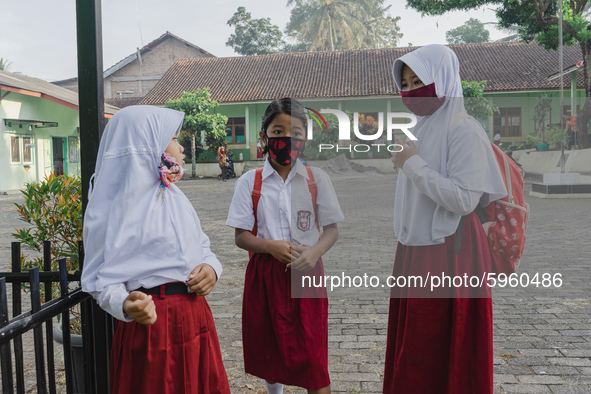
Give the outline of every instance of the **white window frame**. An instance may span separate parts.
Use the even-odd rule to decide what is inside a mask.
[[[30,155],[31,161],[24,161],[25,151],[26,147],[24,141],[25,138],[29,138],[30,140],[29,144],[35,145],[35,139],[34,135],[28,134],[10,134],[10,163],[13,165],[30,165],[34,164],[34,155],[33,146],[29,146],[30,151]],[[19,151],[19,161],[13,161],[12,140],[13,137],[15,137],[18,139]]]

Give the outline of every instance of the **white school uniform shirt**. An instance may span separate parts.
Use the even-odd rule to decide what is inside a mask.
[[[265,239],[291,241],[307,246],[312,246],[317,243],[320,237],[320,233],[316,225],[311,195],[307,184],[308,174],[305,166],[298,159],[284,182],[281,177],[270,164],[269,160],[265,161],[262,176],[261,195],[257,210],[257,224],[258,228],[257,237]],[[239,178],[235,185],[235,191],[228,214],[226,225],[230,227],[251,231],[255,224],[252,196],[256,170],[251,170]],[[344,219],[337,197],[329,177],[325,172],[318,168],[311,167],[317,187],[317,193],[316,210],[320,226],[325,226],[336,223]]]
[[[404,65],[408,66],[425,85],[434,83],[438,98],[445,97],[443,105],[430,116],[417,116],[417,124],[410,130],[417,139],[416,144],[419,153],[407,159],[398,175],[395,194],[394,215],[394,231],[399,241],[405,246],[422,246],[443,244],[446,237],[455,233],[462,217],[472,212],[478,204],[485,208],[489,203],[507,195],[503,179],[488,137],[479,122],[467,116],[464,105],[458,58],[452,50],[440,44],[431,44],[404,55],[396,60],[393,67],[393,75],[398,88],[402,89],[401,73]]]

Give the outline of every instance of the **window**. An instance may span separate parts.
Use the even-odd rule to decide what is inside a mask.
[[[31,164],[32,162],[32,149],[33,145],[32,142],[32,137],[30,136],[22,136],[23,163],[26,164]]]
[[[379,126],[379,114],[376,112],[369,113],[359,113],[358,118],[358,124],[357,126],[360,133],[364,135],[372,135],[376,133]]]
[[[509,107],[507,108],[499,108],[499,112],[494,115],[493,122],[493,133],[495,134],[499,133],[503,137],[517,137],[521,136],[521,107]]]
[[[227,124],[225,128],[226,134],[226,139],[228,144],[241,144],[245,143],[245,117],[239,118],[229,118]]]
[[[79,161],[79,154],[78,137],[68,137],[68,159],[70,163],[78,163]]]
[[[10,138],[10,142],[11,164],[33,164],[33,137],[28,135],[11,135]]]
[[[11,136],[11,163],[19,164],[21,163],[20,154],[20,137],[18,136]]]

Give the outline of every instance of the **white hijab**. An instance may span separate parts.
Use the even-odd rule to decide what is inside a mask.
[[[83,291],[88,292],[101,292],[109,286],[124,284],[128,292],[141,287],[150,287],[174,281],[186,281],[192,269],[202,261],[205,253],[203,246],[209,247],[209,241],[201,230],[199,220],[193,207],[184,194],[174,185],[164,191],[165,199],[159,198],[160,179],[158,169],[162,154],[171,140],[180,130],[184,116],[182,112],[149,106],[131,106],[123,109],[113,116],[105,130],[100,146],[96,165],[94,187],[89,194],[89,201],[84,220],[84,234],[85,262],[82,277]]]
[[[479,205],[486,207],[490,202],[506,196],[506,189],[488,137],[479,122],[467,117],[464,106],[458,60],[454,52],[446,46],[434,44],[425,46],[403,56],[396,60],[393,67],[393,72],[396,84],[401,90],[401,76],[403,65],[408,65],[425,85],[435,83],[437,97],[446,97],[443,105],[430,116],[418,117],[417,125],[410,130],[417,138],[416,144],[420,156],[430,168],[460,187],[467,190],[483,192]],[[462,216],[448,210],[420,192],[401,170],[398,175],[395,198],[394,226],[397,237],[406,246],[442,244],[445,237],[454,234]],[[403,226],[406,231],[402,236]],[[462,152],[458,155],[452,152]]]

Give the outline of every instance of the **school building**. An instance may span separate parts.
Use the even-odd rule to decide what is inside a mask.
[[[264,110],[273,99],[284,97],[297,98],[307,106],[319,110],[325,108],[375,115],[380,112],[408,112],[402,103],[391,72],[394,60],[416,48],[395,48],[279,54],[254,56],[197,58],[176,61],[139,104],[162,106],[169,100],[179,98],[183,92],[209,87],[213,99],[219,102],[218,112],[229,117],[226,129],[229,147],[237,154],[242,153],[245,159],[256,159],[256,144]],[[583,72],[574,65],[582,59],[580,47],[564,47],[564,64],[572,73],[564,77],[565,89],[564,107],[560,109],[558,93],[558,78],[550,78],[558,72],[558,52],[547,51],[535,43],[500,42],[492,43],[450,45],[459,58],[461,79],[467,81],[487,81],[484,97],[499,108],[499,112],[486,119],[481,119],[491,139],[497,131],[501,134],[503,142],[524,141],[527,135],[534,130],[534,107],[541,95],[553,96],[552,107],[546,118],[547,127],[560,123],[560,113],[570,113],[571,101],[571,75],[576,81],[572,91],[576,107],[581,108],[584,102]]]
[[[124,108],[125,106],[138,104],[141,100],[156,84],[175,61],[181,59],[204,57],[213,57],[214,55],[195,45],[167,31],[159,37],[140,48],[104,71],[103,75],[104,81],[104,94],[106,102],[118,108]],[[52,82],[54,84],[64,88],[78,92],[78,77]]]
[[[4,71],[0,71],[0,167],[4,169],[0,174],[0,192],[24,188],[25,183],[41,181],[48,173],[76,175],[80,173],[80,158],[78,96],[75,92],[59,87],[40,79]],[[112,117],[118,108],[105,104],[105,117]]]

